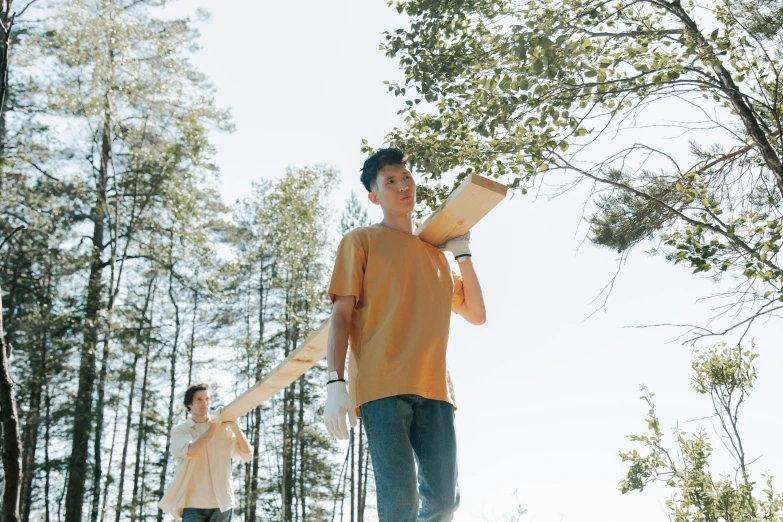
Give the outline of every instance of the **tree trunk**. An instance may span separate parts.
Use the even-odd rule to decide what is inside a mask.
[[[44,487],[44,522],[51,522],[50,511],[51,476],[50,468],[51,464],[49,456],[50,438],[51,414],[51,400],[48,383],[45,386],[45,417],[44,424],[45,428],[44,437],[44,464],[45,468]]]
[[[133,407],[136,378],[136,368],[139,357],[138,353],[135,353],[132,365],[132,371],[129,394],[128,395],[127,412],[124,442],[120,466],[120,473],[118,485],[117,500],[115,518],[115,522],[120,522],[123,504],[123,499],[125,476],[127,461],[127,456],[131,433]]]
[[[45,332],[44,337],[38,350],[31,354],[31,361],[34,374],[29,382],[30,390],[30,399],[22,442],[22,469],[21,506],[21,516],[22,522],[29,522],[32,503],[32,486],[36,462],[36,455],[38,438],[41,419],[41,405],[43,382],[46,377],[45,370],[45,360],[48,340]]]
[[[283,447],[282,492],[283,518],[284,522],[291,522],[293,519],[293,495],[295,479],[293,475],[293,460],[294,456],[293,445],[294,413],[293,391],[294,383],[285,389],[283,399]]]
[[[353,427],[351,427],[349,436],[350,468],[350,522],[355,522],[355,435],[355,431]]]
[[[363,432],[361,422],[358,429],[359,446],[358,451],[358,469],[357,492],[357,522],[363,522],[363,513],[364,509],[363,504],[363,460],[364,456],[363,445]]]
[[[299,394],[299,414],[297,430],[297,436],[299,443],[299,496],[300,498],[302,522],[306,522],[306,497],[305,484],[306,470],[305,447],[304,403],[305,391],[305,377],[303,376],[298,380],[300,381]]]
[[[142,454],[141,484],[140,489],[139,512],[139,520],[145,520],[146,494],[148,489],[145,484],[147,461],[147,454],[148,440],[145,435]]]
[[[248,522],[255,522],[257,506],[260,448],[261,412],[261,408],[257,407],[254,411],[253,453],[251,482],[250,489],[250,497],[248,502],[249,510]],[[260,381],[263,376],[264,367],[263,362],[263,357],[265,333],[265,323],[266,303],[264,277],[264,257],[262,256],[259,265],[259,311],[258,315],[259,335],[259,353],[256,358],[255,377],[256,382]]]
[[[11,376],[9,363],[10,351],[5,342],[2,315],[2,290],[0,287],[0,353],[0,403],[0,425],[2,425],[2,456],[4,475],[3,503],[0,512],[1,522],[15,522],[19,520],[19,507],[22,473],[21,441],[14,386],[15,384]],[[8,1],[1,15],[0,36],[0,114],[3,134],[0,138],[0,145],[3,149],[0,153],[0,161],[4,161],[5,126],[4,109],[7,80],[8,63],[11,32],[13,21],[8,19],[12,1]],[[2,168],[0,164],[0,193],[2,190]]]
[[[100,510],[100,522],[104,522],[108,497],[109,486],[113,482],[112,471],[113,454],[114,452],[119,416],[119,412],[115,412],[115,419],[112,439],[108,464],[107,465],[107,471],[102,498],[102,506]]]
[[[253,459],[250,464],[251,464],[249,495],[247,503],[248,505],[248,522],[256,522],[256,516],[258,493],[259,461],[261,421],[261,408],[257,407],[254,411],[253,418],[253,431],[251,432],[253,437]]]
[[[14,388],[15,384],[10,374],[9,355],[3,334],[4,330],[2,318],[0,313],[0,416],[2,416],[2,457],[5,483],[4,488],[2,510],[0,510],[0,521],[5,522],[17,522],[19,518],[19,507],[22,470],[21,441]],[[0,288],[0,310],[2,310],[2,292]]]
[[[168,294],[175,311],[175,334],[170,359],[170,391],[167,423],[165,431],[165,447],[162,457],[158,494],[161,498],[165,489],[165,485],[171,440],[171,430],[173,425],[174,407],[176,388],[176,366],[178,343],[180,331],[180,325],[179,308],[173,290],[174,269],[173,252],[173,231],[170,238],[171,241],[169,255],[169,283]],[[162,522],[164,513],[161,509],[157,509],[157,522]]]
[[[115,517],[115,522],[120,522],[121,518],[127,455],[131,432],[136,376],[136,368],[140,355],[138,351],[135,351],[132,366],[130,389],[128,397],[127,413],[125,433],[125,437],[121,461]],[[149,282],[136,336],[139,341],[144,338],[144,331],[147,312],[151,305],[153,298],[153,289],[156,278],[152,277]],[[151,328],[151,318],[149,322]]]
[[[188,369],[188,374],[187,385],[190,385],[192,382],[192,377],[193,361],[195,346],[195,332],[197,317],[198,304],[198,300],[199,296],[198,289],[194,289],[194,303],[191,335],[189,349],[189,356],[188,360],[189,364]]]
[[[364,522],[364,515],[366,507],[367,492],[369,479],[369,471],[371,459],[369,448],[369,444],[363,444],[368,449],[364,452],[363,477],[363,482],[361,494],[361,499],[359,515],[359,522]],[[362,424],[360,424],[360,441],[366,441],[366,434],[363,430]]]
[[[98,386],[96,408],[95,412],[96,426],[94,440],[94,455],[93,478],[92,503],[90,521],[97,522],[100,503],[100,490],[102,475],[102,462],[101,458],[104,417],[104,395],[106,376],[107,378],[109,351],[109,335],[107,334],[103,341],[103,349],[101,367]]]
[[[131,507],[131,513],[130,518],[131,522],[135,522],[138,517],[138,507],[140,475],[140,467],[142,463],[142,449],[143,445],[146,441],[146,418],[147,414],[146,410],[147,404],[149,368],[150,362],[151,332],[148,331],[145,353],[145,360],[143,378],[140,393],[141,400],[138,418],[138,430],[136,450],[136,455],[134,471],[134,478]],[[150,327],[152,322],[152,318],[150,318]]]
[[[78,390],[74,403],[74,419],[72,437],[72,447],[69,468],[69,478],[66,499],[65,522],[81,522],[88,468],[89,441],[92,428],[92,398],[95,376],[95,353],[98,342],[99,320],[102,307],[102,282],[104,238],[106,210],[105,206],[110,148],[110,115],[107,107],[105,108],[101,152],[95,203],[92,212],[93,229],[92,240],[92,250],[85,316],[84,340],[81,346]]]
[[[295,389],[296,383],[293,383],[284,389],[283,402],[283,459],[282,482],[282,494],[283,518],[284,522],[293,522],[293,497],[295,481],[294,472],[294,430],[295,422],[294,407]],[[293,330],[292,319],[290,314],[291,300],[290,289],[286,293],[284,313],[285,329],[285,341],[284,356],[287,357],[290,353],[293,340]]]
[[[35,459],[40,421],[40,405],[42,395],[40,383],[34,384],[39,379],[34,379],[30,391],[30,402],[24,432],[22,439],[22,472],[21,497],[20,501],[21,509],[21,518],[22,522],[29,522],[32,500],[32,486],[35,464]]]

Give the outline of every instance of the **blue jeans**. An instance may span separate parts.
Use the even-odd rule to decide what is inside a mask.
[[[182,522],[230,522],[232,517],[232,509],[228,509],[227,511],[221,513],[219,508],[210,509],[194,508],[184,508]]]
[[[367,435],[375,476],[379,522],[450,522],[459,504],[459,493],[457,481],[457,457],[453,406],[447,402],[428,399],[415,395],[399,395],[365,403],[361,407],[361,416]]]

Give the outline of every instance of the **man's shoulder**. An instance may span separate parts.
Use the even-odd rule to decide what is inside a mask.
[[[367,226],[359,226],[352,229],[345,234],[343,238],[354,238],[367,237],[378,233],[378,227],[375,225],[371,225]]]
[[[172,433],[187,431],[189,431],[192,424],[193,424],[191,420],[189,419],[177,424],[175,424],[172,428]]]
[[[342,238],[342,242],[347,242],[355,244],[360,244],[367,247],[372,239],[379,234],[378,226],[372,225],[370,226],[363,226],[357,227],[347,232]]]

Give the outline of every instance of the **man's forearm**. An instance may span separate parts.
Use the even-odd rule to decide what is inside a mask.
[[[212,437],[214,433],[215,425],[213,424],[199,437],[195,440],[189,444],[187,453],[189,457],[195,457],[199,455],[203,450],[206,446],[209,441]]]
[[[350,325],[350,316],[346,317],[346,313],[341,313],[339,307],[335,306],[333,310],[327,344],[327,363],[329,372],[335,371],[339,378],[344,378],[345,363],[348,348]]]
[[[485,305],[481,288],[474,266],[470,257],[465,260],[458,263],[461,275],[463,287],[465,313],[464,317],[474,324],[483,324],[486,320],[486,312]]]
[[[239,450],[245,453],[249,453],[251,451],[248,440],[244,434],[239,426],[238,422],[234,421],[231,426],[233,431],[237,438]]]

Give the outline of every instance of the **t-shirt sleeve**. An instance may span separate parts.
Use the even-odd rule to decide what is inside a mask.
[[[364,247],[356,234],[352,233],[344,236],[338,247],[336,258],[328,293],[330,300],[334,303],[336,296],[355,296],[358,302],[361,295],[366,264],[367,255]]]
[[[461,276],[452,271],[453,283],[454,287],[452,299],[452,310],[455,314],[464,302],[464,293],[463,284]]]

